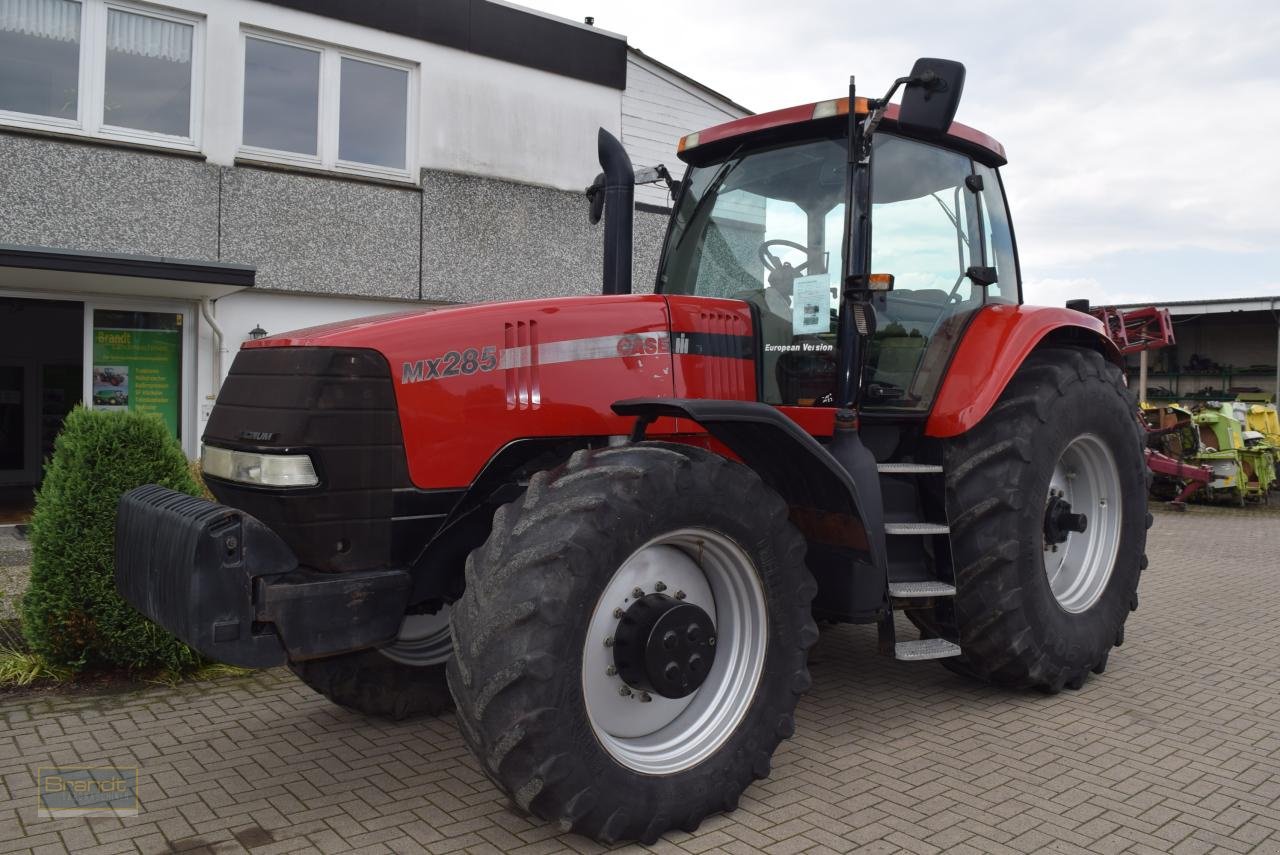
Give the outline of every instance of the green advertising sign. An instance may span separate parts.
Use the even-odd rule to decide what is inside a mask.
[[[93,364],[92,405],[94,409],[111,410],[129,409],[136,412],[160,414],[175,436],[179,436],[181,396],[181,316],[150,313],[96,312],[93,336]],[[137,326],[107,325],[102,322],[119,324],[135,319]],[[145,328],[157,326],[173,326],[169,329]]]

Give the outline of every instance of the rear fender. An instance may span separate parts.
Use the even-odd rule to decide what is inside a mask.
[[[617,415],[638,417],[633,439],[642,438],[646,424],[665,416],[694,421],[750,468],[789,504],[791,521],[805,534],[810,546],[808,562],[819,581],[819,595],[814,607],[835,618],[857,622],[873,622],[887,605],[887,565],[879,479],[874,459],[853,430],[838,433],[830,451],[784,413],[764,403],[737,400],[644,398],[619,401],[612,406]]]
[[[1038,347],[1064,344],[1091,347],[1115,364],[1123,366],[1123,356],[1107,336],[1102,322],[1088,314],[1066,308],[997,304],[984,307],[970,322],[953,357],[926,424],[925,435],[941,438],[962,434],[978,424],[992,408],[1026,357]]]

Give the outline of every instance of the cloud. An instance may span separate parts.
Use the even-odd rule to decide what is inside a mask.
[[[1087,299],[1095,306],[1148,302],[1148,296],[1142,291],[1110,289],[1095,279],[1067,279],[1033,278],[1024,280],[1023,287],[1024,301],[1029,304],[1048,306],[1063,306],[1068,300]]]
[[[1214,286],[1215,297],[1275,280],[1274,273],[1247,265],[1273,260],[1280,233],[1280,158],[1274,154],[1280,126],[1280,5],[1269,0],[1081,0],[1067,4],[987,0],[956,6],[913,0],[884,4],[816,0],[780,8],[775,0],[606,2],[595,0],[527,0],[526,5],[578,20],[587,14],[651,55],[758,111],[839,95],[855,72],[861,93],[878,94],[918,56],[947,56],[965,61],[969,73],[959,119],[1002,140],[1011,158],[1003,173],[1027,283],[1089,283],[1120,292],[1152,266],[1169,271],[1150,298],[1193,298],[1204,294],[1206,282],[1169,262],[1190,252],[1235,256],[1236,279]],[[1105,263],[1106,279],[1095,273]]]

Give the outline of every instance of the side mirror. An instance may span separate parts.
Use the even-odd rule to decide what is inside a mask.
[[[931,58],[920,58],[914,64],[909,81],[905,87],[897,122],[902,129],[926,136],[938,136],[944,134],[949,128],[957,111],[965,80],[965,66],[961,63],[950,60]]]

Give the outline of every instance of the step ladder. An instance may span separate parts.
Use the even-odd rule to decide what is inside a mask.
[[[959,656],[963,651],[953,639],[931,638],[906,641],[897,641],[894,619],[895,611],[915,609],[939,610],[952,608],[956,592],[950,554],[949,524],[927,517],[945,517],[942,501],[943,466],[933,464],[900,461],[878,463],[885,508],[884,528],[890,558],[888,588],[890,610],[879,620],[880,650],[902,661],[921,661]],[[924,479],[932,479],[931,490],[921,490]]]

